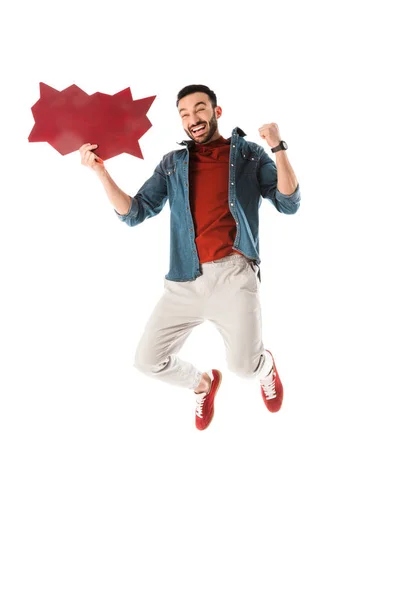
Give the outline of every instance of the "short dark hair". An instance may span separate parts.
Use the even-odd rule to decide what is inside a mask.
[[[198,84],[193,84],[185,87],[180,90],[178,94],[176,103],[176,107],[178,107],[179,101],[184,97],[190,94],[197,92],[202,92],[208,95],[213,109],[217,106],[217,98],[215,93],[208,87],[204,85]]]

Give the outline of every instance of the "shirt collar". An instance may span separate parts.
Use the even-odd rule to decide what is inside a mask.
[[[230,140],[238,135],[241,137],[243,137],[247,135],[241,128],[237,127],[235,127],[232,131],[232,136],[226,139],[228,140],[226,141]],[[194,140],[189,139],[191,140],[184,140],[181,142],[177,142],[177,144],[182,145],[184,145],[190,148],[194,147],[196,145],[195,144]]]

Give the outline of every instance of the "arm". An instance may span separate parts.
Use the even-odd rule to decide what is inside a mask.
[[[91,169],[98,177],[103,186],[110,201],[116,209],[125,214],[129,209],[131,201],[129,196],[120,189],[113,180],[105,168],[104,162],[94,151],[98,146],[98,144],[84,143],[79,149],[81,160],[81,164]]]
[[[271,202],[279,212],[287,214],[292,214],[296,213],[299,207],[301,199],[299,185],[286,155],[286,151],[284,150],[277,152],[277,165],[269,156],[260,145],[262,151],[259,162],[258,178],[260,186],[260,192],[263,197],[271,201]],[[285,157],[278,157],[279,154],[285,154]],[[278,189],[278,185],[282,187],[283,192]]]
[[[108,197],[115,209],[120,212],[116,214],[123,213],[128,214],[131,204],[131,200],[129,196],[119,188],[111,177],[107,170],[104,168],[103,170],[98,172],[98,177],[103,186]]]
[[[129,205],[125,196],[123,202],[126,209],[123,214],[115,210],[115,212],[119,218],[130,226],[135,226],[143,222],[145,219],[150,218],[160,213],[168,198],[167,193],[167,186],[166,177],[163,171],[161,161],[156,167],[152,175],[143,185],[134,197],[128,196],[129,200]]]
[[[281,150],[275,153],[277,170],[278,176],[277,187],[278,191],[286,195],[292,195],[298,186],[298,182],[295,174],[290,164],[287,154],[287,150]]]

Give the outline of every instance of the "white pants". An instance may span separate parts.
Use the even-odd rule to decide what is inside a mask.
[[[262,339],[262,325],[259,292],[258,265],[241,255],[233,254],[220,259],[201,264],[202,274],[195,281],[177,282],[164,279],[164,293],[156,305],[148,321],[136,351],[134,366],[143,373],[173,385],[195,389],[199,384],[202,374],[194,365],[179,358],[177,354],[193,329],[207,320],[214,324],[224,340],[228,368],[239,376],[249,378],[256,377],[260,378],[270,370],[272,363],[270,355],[266,353]]]

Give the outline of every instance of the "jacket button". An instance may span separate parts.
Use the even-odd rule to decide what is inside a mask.
[[[233,148],[235,148],[235,145],[233,145]]]
[[[234,182],[231,182],[231,185],[234,185]]]
[[[232,162],[231,165],[232,166],[234,166]]]
[[[233,203],[231,203],[231,206],[233,206]]]

